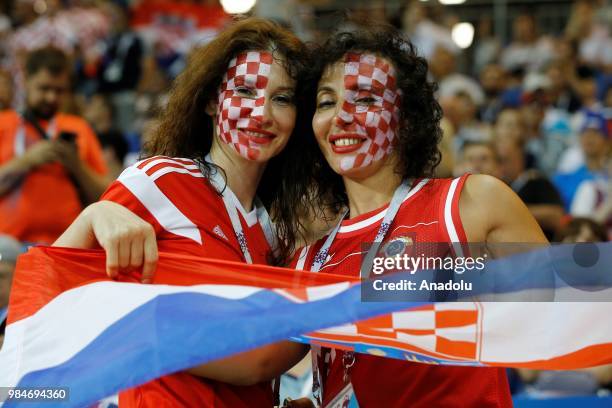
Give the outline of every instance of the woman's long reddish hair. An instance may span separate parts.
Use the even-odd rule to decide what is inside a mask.
[[[216,103],[220,84],[231,59],[241,52],[247,51],[268,50],[283,65],[290,77],[297,81],[294,103],[298,106],[295,128],[285,149],[268,163],[257,191],[259,197],[271,212],[275,221],[279,238],[279,251],[273,259],[274,263],[284,263],[294,250],[297,234],[301,234],[302,227],[297,215],[309,212],[307,208],[310,204],[304,200],[306,193],[304,184],[292,182],[299,179],[303,180],[317,150],[310,122],[309,109],[301,109],[305,104],[302,78],[308,65],[308,52],[304,44],[290,31],[271,21],[254,18],[249,18],[234,23],[207,45],[198,49],[190,56],[187,66],[174,83],[166,109],[161,114],[159,126],[145,147],[146,155],[163,155],[173,157],[185,157],[198,160],[205,176],[210,174],[210,167],[202,159],[210,150],[213,137],[213,118],[205,112],[207,105],[212,102]]]

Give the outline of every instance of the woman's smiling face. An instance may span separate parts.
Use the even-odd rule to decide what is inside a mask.
[[[231,60],[220,87],[215,115],[216,119],[216,135],[223,141],[222,145],[229,145],[241,156],[249,160],[264,162],[279,154],[287,143],[295,125],[296,109],[294,102],[295,82],[286,71],[282,64],[269,51],[250,51],[241,53]]]
[[[398,131],[401,100],[401,92],[397,87],[397,79],[394,67],[387,59],[370,53],[357,53],[351,52],[345,55],[343,59],[327,67],[318,83],[316,112],[313,118],[313,129],[320,147],[329,164],[336,173],[352,177],[366,177],[376,172],[392,153]]]

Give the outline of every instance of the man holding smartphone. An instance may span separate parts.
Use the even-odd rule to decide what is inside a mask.
[[[62,51],[54,48],[43,48],[32,52],[26,59],[26,109],[22,112],[11,110],[0,112],[0,233],[8,234],[23,242],[50,243],[55,240],[87,204],[96,201],[108,185],[107,172],[99,142],[89,125],[82,118],[58,112],[70,87],[70,61]]]

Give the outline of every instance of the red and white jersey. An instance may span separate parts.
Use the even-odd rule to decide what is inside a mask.
[[[355,353],[355,362],[349,372],[356,399],[360,407],[479,407],[512,407],[506,374],[503,368],[489,368],[430,365]],[[467,174],[457,179],[424,179],[415,181],[412,188],[403,201],[387,233],[381,249],[392,243],[404,243],[404,247],[412,243],[436,243],[467,242],[466,235],[459,216],[459,199]],[[343,221],[329,250],[326,262],[321,267],[321,272],[353,276],[358,276],[367,249],[363,244],[373,242],[387,210],[388,205],[368,213]],[[313,362],[320,373],[323,391],[323,406],[329,403],[344,387],[343,350],[313,350]],[[297,269],[309,270],[316,255],[324,242],[324,238],[298,252],[292,264]],[[438,251],[445,245],[431,245],[432,251]],[[398,244],[394,246],[393,255],[397,253]]]
[[[194,160],[156,156],[128,167],[103,195],[102,199],[116,202],[126,207],[152,225],[156,232],[159,250],[234,261],[245,262],[222,197],[202,174]],[[160,378],[138,387],[120,393],[120,407],[172,406],[225,407],[270,407],[274,404],[271,383],[263,383],[253,386],[240,387],[201,378],[182,372]],[[247,213],[236,199],[239,216],[253,262],[263,264],[270,249],[255,210]]]

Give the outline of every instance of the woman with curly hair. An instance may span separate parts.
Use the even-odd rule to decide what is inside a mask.
[[[546,242],[544,235],[520,199],[501,181],[489,176],[467,175],[454,179],[430,179],[433,170],[440,160],[439,150],[441,109],[434,97],[435,86],[427,81],[427,62],[416,55],[414,48],[392,28],[380,27],[336,34],[315,52],[318,61],[312,73],[318,81],[312,127],[323,155],[313,168],[318,196],[331,198],[332,205],[336,210],[347,209],[340,222],[329,235],[299,251],[292,264],[294,268],[368,278],[374,256],[393,256],[407,254],[415,244],[436,243],[423,248],[431,248],[429,256],[461,255],[463,246],[452,243]],[[434,407],[438,406],[504,407],[512,405],[505,371],[501,368],[434,366],[327,348],[313,348],[314,383],[322,407],[339,406],[352,398],[356,399],[360,407]]]
[[[193,53],[184,72],[176,80],[167,107],[161,117],[159,127],[146,148],[149,157],[126,169],[104,194],[100,202],[87,208],[54,245],[93,249],[99,244],[106,250],[107,271],[112,278],[121,270],[143,266],[143,282],[150,282],[157,258],[157,249],[169,252],[261,264],[277,262],[294,242],[298,229],[297,218],[293,213],[304,208],[306,191],[291,180],[302,179],[310,161],[308,144],[316,150],[310,131],[296,108],[302,95],[300,79],[306,65],[306,48],[296,36],[272,22],[248,18],[228,28],[209,44]],[[273,396],[269,372],[282,372],[300,359],[304,353],[300,350],[293,354],[284,351],[283,343],[163,377],[119,394],[120,406],[253,407],[273,407]],[[284,354],[288,359],[279,366],[267,362],[269,356]],[[273,215],[276,225],[272,224],[268,211]]]

